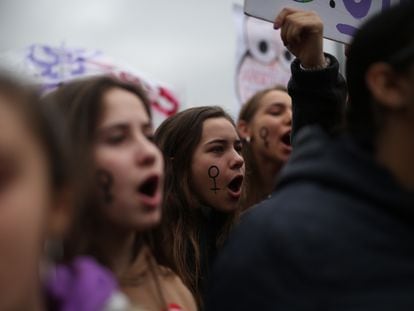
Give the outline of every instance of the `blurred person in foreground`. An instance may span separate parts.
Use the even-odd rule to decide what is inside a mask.
[[[413,292],[414,288],[414,249],[412,245],[414,221],[414,56],[414,3],[408,2],[392,8],[374,17],[361,27],[352,42],[347,61],[347,75],[349,98],[345,132],[334,137],[319,127],[307,127],[300,130],[293,142],[293,154],[280,176],[276,191],[270,199],[248,212],[217,260],[207,301],[207,310],[411,310],[414,306]],[[326,80],[330,70],[321,48],[323,25],[314,13],[285,9],[276,17],[275,26],[281,28],[282,39],[297,59],[292,66],[293,76],[290,91],[294,108],[319,111],[322,116],[327,103],[326,95],[333,88]],[[302,72],[293,70],[301,65]]]

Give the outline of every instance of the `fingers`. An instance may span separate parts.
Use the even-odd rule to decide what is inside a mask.
[[[284,8],[278,15],[275,20],[274,25],[274,29],[278,29],[283,26],[286,16],[287,16],[295,12],[299,11],[299,10],[292,8]]]
[[[280,23],[281,27],[281,38],[285,45],[286,46],[291,46],[292,44],[296,44],[300,42],[306,34],[316,35],[320,35],[322,38],[323,28],[323,24],[320,18],[315,12],[290,9],[284,9],[278,16],[274,24]]]

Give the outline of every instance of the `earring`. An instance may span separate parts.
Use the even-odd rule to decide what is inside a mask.
[[[245,139],[246,142],[249,143],[250,143],[251,139],[250,136],[247,136]]]

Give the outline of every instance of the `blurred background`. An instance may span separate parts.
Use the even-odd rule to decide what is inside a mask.
[[[21,49],[32,44],[46,44],[56,46],[61,45],[101,50],[107,55],[135,69],[146,77],[164,83],[172,88],[180,100],[181,104],[180,109],[201,105],[221,105],[234,115],[238,110],[234,81],[237,58],[237,23],[234,18],[233,5],[243,5],[243,0],[82,0],[0,0],[0,53]],[[341,54],[342,46],[327,41],[326,48],[330,53]]]

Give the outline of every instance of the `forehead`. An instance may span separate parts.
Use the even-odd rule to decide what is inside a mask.
[[[274,104],[280,104],[285,106],[290,107],[292,106],[292,102],[291,98],[288,93],[278,90],[274,90],[267,92],[262,98],[260,106],[265,109],[270,106]]]
[[[119,88],[112,88],[105,92],[103,96],[103,110],[100,124],[106,125],[104,123],[123,122],[127,121],[136,122],[143,122],[148,123],[150,120],[147,112],[141,99],[135,94],[126,90]]]
[[[203,129],[201,141],[202,143],[210,140],[219,138],[224,139],[239,139],[235,128],[230,121],[223,117],[218,118],[213,118],[205,120],[203,124]]]

